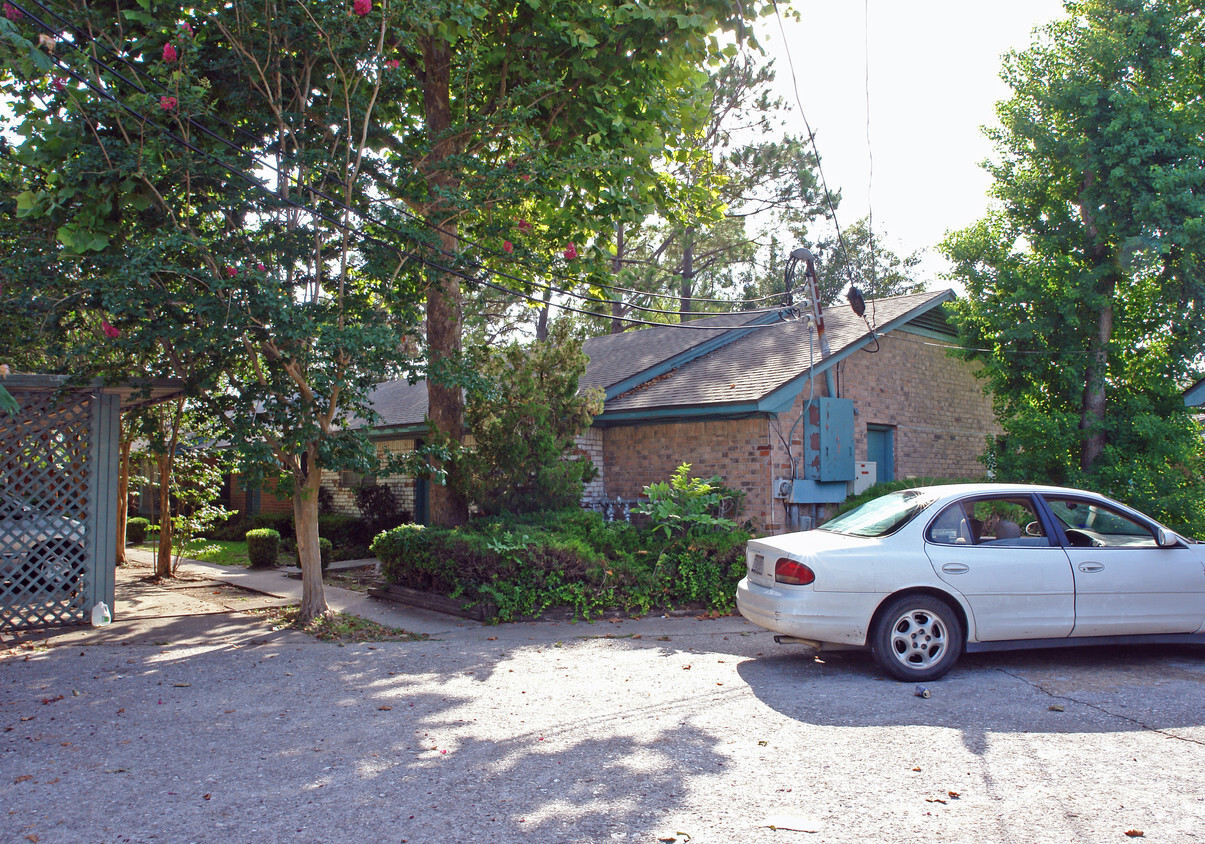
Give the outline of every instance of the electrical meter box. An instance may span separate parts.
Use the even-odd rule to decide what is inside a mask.
[[[854,453],[854,404],[851,399],[831,398],[824,397],[813,400],[806,409],[804,447],[807,478],[822,482],[852,482],[856,477]]]

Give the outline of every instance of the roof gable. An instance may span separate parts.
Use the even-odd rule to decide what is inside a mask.
[[[845,356],[873,341],[866,322],[847,308],[834,308],[824,313],[830,355],[822,355],[819,340],[803,320],[778,322],[769,327],[747,332],[731,341],[639,384],[607,401],[602,420],[640,417],[670,412],[687,414],[773,412],[789,395],[791,399],[806,379],[821,372]],[[954,297],[952,291],[945,290],[868,301],[868,315],[873,314],[879,335],[919,321],[926,330],[951,333],[942,316],[925,317]]]

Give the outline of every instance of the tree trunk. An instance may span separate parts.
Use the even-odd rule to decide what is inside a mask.
[[[694,271],[693,263],[694,229],[688,228],[685,233],[683,245],[683,256],[681,276],[681,284],[680,321],[684,323],[688,321],[692,312],[693,285]]]
[[[171,452],[157,455],[158,482],[159,538],[155,568],[155,577],[171,577],[173,573],[172,568],[172,528],[170,498]]]
[[[317,447],[312,443],[300,459],[300,470],[294,473],[293,493],[292,497],[295,532],[302,573],[303,596],[299,612],[299,623],[304,624],[329,613],[329,608],[325,600],[321,564],[318,522],[318,493],[321,482],[321,470],[317,462]]]
[[[552,293],[551,285],[544,290],[542,297],[543,304],[539,311],[538,316],[535,335],[538,342],[543,342],[547,340],[548,336],[548,324],[550,312],[550,301]]]
[[[619,282],[624,254],[625,242],[625,231],[622,223],[616,223],[616,250],[612,265],[612,271],[616,281]],[[619,291],[614,291],[615,298],[611,304],[611,315],[610,334],[619,334],[623,332],[623,302]]]
[[[128,516],[128,502],[130,471],[130,459],[132,447],[132,440],[128,439],[123,429],[119,442],[119,459],[116,540],[116,561],[118,565],[127,565],[126,546],[126,532]]]
[[[437,197],[427,211],[427,218],[435,225],[441,253],[435,257],[438,264],[446,266],[454,262],[459,250],[455,213],[438,197],[457,187],[447,162],[458,153],[458,145],[451,133],[450,48],[445,40],[432,36],[423,41],[424,89],[424,108],[428,136],[432,144],[432,151],[425,169],[431,196]],[[462,333],[462,299],[458,276],[442,272],[432,282],[427,291],[427,335],[430,368],[436,372],[460,365]],[[433,427],[454,443],[461,442],[463,435],[463,397],[459,386],[435,383],[435,379],[428,378],[428,416]],[[454,526],[468,521],[466,502],[447,485],[433,484],[429,496],[429,514],[432,524]]]
[[[1115,289],[1115,282],[1108,281],[1107,303],[1097,316],[1097,330],[1090,340],[1088,363],[1085,374],[1085,386],[1082,403],[1081,429],[1085,432],[1081,455],[1081,468],[1086,471],[1091,469],[1103,452],[1106,441],[1104,426],[1107,396],[1106,390],[1108,359],[1108,345],[1111,338],[1113,318],[1112,296]]]

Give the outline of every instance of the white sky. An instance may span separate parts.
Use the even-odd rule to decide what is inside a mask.
[[[1000,57],[1009,50],[1027,48],[1033,28],[1064,16],[1061,0],[862,0],[794,0],[791,6],[802,14],[800,23],[784,20],[787,51],[776,20],[768,17],[760,27],[762,45],[775,60],[778,89],[794,110],[787,131],[802,137],[806,132],[798,113],[786,52],[791,55],[804,114],[814,132],[828,186],[843,192],[837,222],[847,226],[873,209],[875,229],[888,247],[902,255],[924,249],[925,279],[931,287],[948,286],[933,276],[949,267],[935,248],[946,232],[962,228],[981,218],[988,207],[989,178],[979,164],[993,153],[980,127],[995,122],[995,104],[1011,93],[999,77]],[[867,91],[869,86],[869,151],[867,136]]]

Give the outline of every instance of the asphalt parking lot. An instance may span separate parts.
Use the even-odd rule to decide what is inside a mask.
[[[818,658],[733,618],[455,627],[426,640],[340,647],[226,612],[196,613],[139,636],[91,635],[88,630],[14,647],[0,661],[0,840],[18,842],[360,842],[536,842],[1205,841],[1205,649],[1190,646],[1059,650],[968,656],[923,699],[908,685],[885,679],[869,657],[857,653]]]

